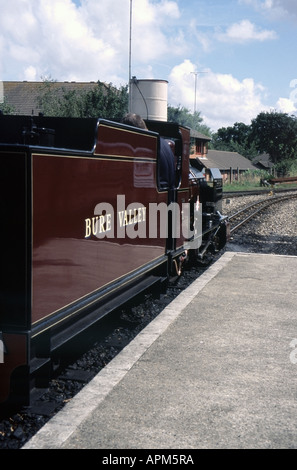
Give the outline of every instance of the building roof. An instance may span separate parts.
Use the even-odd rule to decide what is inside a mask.
[[[63,91],[75,91],[80,92],[85,91],[89,91],[95,88],[97,84],[96,82],[29,82],[25,81],[21,82],[13,81],[2,81],[3,93],[3,98],[0,95],[0,108],[4,97],[7,104],[13,107],[16,114],[25,115],[38,115],[41,110],[38,106],[38,98],[45,90],[46,83],[50,84],[51,89],[61,90],[61,96]]]
[[[268,170],[272,168],[274,166],[270,159],[270,155],[266,153],[264,153],[260,155],[253,159],[253,164],[259,168]]]
[[[234,170],[254,170],[258,168],[249,160],[236,152],[232,152],[216,150],[208,150],[208,153],[205,158],[200,158],[200,162],[207,168],[218,168],[221,170],[230,170],[231,167]]]
[[[210,137],[199,132],[195,130],[191,129],[190,132],[191,137],[202,140],[211,141],[211,137]]]

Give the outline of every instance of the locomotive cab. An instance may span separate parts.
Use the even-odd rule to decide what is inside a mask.
[[[202,220],[203,242],[199,251],[199,258],[202,259],[207,251],[219,251],[226,243],[228,239],[229,225],[227,217],[222,216],[222,213],[223,182],[221,172],[216,168],[209,169],[209,179],[205,179],[205,171],[200,162],[195,159],[190,159],[190,181],[192,181],[192,185],[199,185],[199,200],[202,205]]]
[[[206,208],[206,212],[216,214],[217,211],[222,212],[222,201],[223,185],[221,172],[216,168],[209,169],[210,175],[210,180],[206,182],[207,187],[204,201]]]
[[[200,202],[203,207],[203,214],[210,219],[218,213],[216,212],[222,212],[222,206],[223,184],[222,176],[220,170],[216,168],[212,168],[208,170],[209,174],[208,180],[205,175],[205,169],[197,159],[190,159],[190,181],[195,179],[199,181],[200,191]]]

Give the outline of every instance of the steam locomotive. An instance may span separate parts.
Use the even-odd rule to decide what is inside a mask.
[[[0,234],[1,247],[0,288],[0,403],[15,402],[28,405],[32,388],[39,386],[44,377],[50,376],[53,355],[65,343],[134,296],[153,286],[181,273],[182,265],[189,257],[198,260],[211,250],[220,250],[226,242],[228,235],[228,220],[221,215],[222,191],[222,179],[218,170],[213,169],[208,182],[196,160],[190,158],[190,130],[175,123],[147,121],[148,130],[134,128],[117,122],[101,119],[88,119],[12,116],[2,116],[0,120],[0,200],[2,227]],[[160,138],[170,140],[175,167],[175,188],[160,186]]]

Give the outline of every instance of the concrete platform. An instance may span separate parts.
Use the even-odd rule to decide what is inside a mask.
[[[42,428],[23,448],[28,449],[262,449],[297,448],[297,257],[226,252],[215,264],[176,299],[57,415]]]

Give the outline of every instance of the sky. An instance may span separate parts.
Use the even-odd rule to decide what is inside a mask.
[[[297,64],[296,57],[297,35],[297,0],[8,0],[0,0],[0,81],[40,81],[47,79],[62,81],[103,81],[119,87],[127,85],[129,80],[129,53],[131,49],[131,75],[141,79],[159,79],[168,81],[168,105],[184,107],[192,111],[199,111],[204,122],[213,132],[222,127],[232,126],[237,122],[248,124],[262,111],[274,111],[297,115]],[[130,22],[130,6],[133,18]]]

